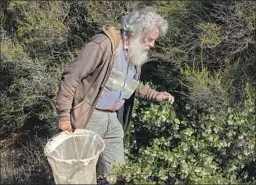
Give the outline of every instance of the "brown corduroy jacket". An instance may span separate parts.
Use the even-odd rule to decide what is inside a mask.
[[[80,54],[74,63],[71,64],[63,73],[61,77],[58,93],[57,92],[56,106],[59,120],[70,120],[73,128],[85,128],[88,121],[94,109],[101,94],[103,88],[110,74],[115,58],[116,53],[118,46],[121,42],[121,38],[120,31],[113,27],[103,27],[103,33],[97,34],[84,46]],[[119,119],[123,125],[124,129],[126,129],[130,118],[134,99],[134,96],[155,101],[158,92],[152,89],[148,86],[146,86],[141,83],[134,94],[130,99],[126,100],[124,105],[117,111]]]

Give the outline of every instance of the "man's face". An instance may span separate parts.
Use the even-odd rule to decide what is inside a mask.
[[[142,38],[141,42],[142,46],[142,48],[146,49],[150,49],[150,48],[154,47],[155,42],[156,40],[159,36],[159,29],[155,26],[151,33],[148,34],[143,37]]]
[[[148,52],[150,48],[154,46],[155,41],[159,36],[159,30],[156,26],[152,31],[152,32],[143,36],[139,35],[135,35],[130,38],[129,41],[128,52],[131,57],[131,61],[137,65],[140,65],[146,62],[148,58]]]

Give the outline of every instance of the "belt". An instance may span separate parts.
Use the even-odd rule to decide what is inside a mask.
[[[94,109],[100,110],[98,111],[109,112],[115,112],[117,110],[114,110],[106,109],[97,107]]]

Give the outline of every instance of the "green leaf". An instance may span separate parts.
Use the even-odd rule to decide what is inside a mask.
[[[174,123],[179,124],[180,124],[180,120],[176,118],[174,119]]]

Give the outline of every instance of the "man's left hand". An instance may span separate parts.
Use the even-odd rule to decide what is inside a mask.
[[[159,92],[156,97],[156,100],[160,102],[165,100],[169,100],[167,101],[170,102],[172,105],[174,102],[174,97],[170,94],[166,92]]]

